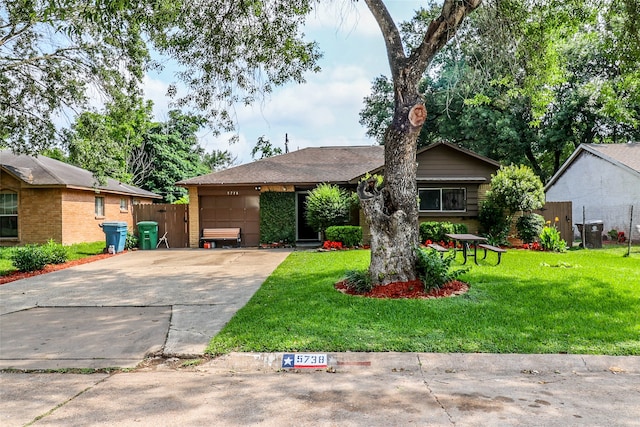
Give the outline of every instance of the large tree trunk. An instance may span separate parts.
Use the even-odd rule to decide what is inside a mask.
[[[418,244],[418,214],[416,180],[416,156],[417,138],[424,119],[420,113],[416,119],[415,112],[421,113],[425,108],[416,92],[409,99],[414,101],[400,106],[394,115],[393,123],[387,131],[385,139],[385,161],[384,184],[382,191],[372,191],[373,197],[368,197],[361,192],[361,204],[371,230],[371,261],[369,271],[374,283],[379,284],[407,281],[416,279],[415,267],[416,251]],[[410,114],[414,120],[414,125],[409,119]]]
[[[374,284],[383,285],[416,279],[416,251],[418,244],[418,205],[416,185],[416,161],[417,139],[421,128],[426,118],[426,110],[418,90],[418,84],[433,56],[453,37],[464,17],[480,5],[482,0],[445,0],[441,15],[431,23],[420,46],[406,57],[399,32],[382,0],[364,0],[380,27],[385,40],[394,86],[395,111],[393,121],[385,136],[385,168],[383,189],[379,191],[371,184],[362,183],[358,190],[364,214],[370,224],[371,236],[371,261],[369,271]]]

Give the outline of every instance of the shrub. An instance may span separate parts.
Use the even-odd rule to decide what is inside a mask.
[[[296,239],[296,193],[290,192],[282,192],[268,191],[260,194],[260,243],[267,243],[281,242],[285,243],[294,243]]]
[[[367,270],[351,270],[346,272],[344,279],[348,288],[353,290],[359,293],[365,293],[371,291],[373,287],[371,278]]]
[[[540,235],[545,224],[544,218],[540,214],[531,213],[533,214],[528,214],[521,217],[516,221],[516,229],[518,233],[518,237],[525,243],[530,243],[535,241]]]
[[[341,242],[344,247],[351,247],[358,246],[362,244],[362,228],[359,226],[331,226],[326,229],[325,234],[327,240],[332,241]]]
[[[478,218],[480,225],[481,233],[488,238],[488,243],[494,245],[502,245],[506,243],[510,227],[510,222],[509,217],[505,214],[505,209],[499,206],[491,200],[487,199],[482,203]]]
[[[459,233],[467,233],[468,231],[466,224],[455,224],[444,221],[442,222],[432,221],[422,222],[419,227],[420,241],[423,243],[428,240],[435,242],[445,241],[449,240],[444,234]]]
[[[545,198],[544,191],[544,187],[539,177],[535,174],[531,168],[523,165],[519,166],[512,165],[510,166],[502,166],[492,178],[490,191],[487,193],[487,197],[498,206],[504,209],[509,217],[519,211],[528,211],[541,208],[544,204]]]
[[[566,249],[566,242],[562,239],[559,231],[554,227],[545,226],[542,231],[540,235],[540,243],[543,249],[546,250],[558,252],[564,252]]]
[[[60,264],[64,263],[68,260],[69,254],[68,248],[58,243],[51,239],[46,244],[41,247],[45,257],[46,264]]]
[[[47,264],[47,256],[41,245],[26,245],[25,246],[16,248],[11,254],[10,257],[14,267],[19,271],[24,272],[29,272],[43,269]]]
[[[133,233],[129,232],[127,232],[127,236],[126,236],[124,248],[127,250],[130,250],[137,247],[138,243],[138,237],[136,237]]]
[[[331,226],[345,224],[349,219],[352,199],[345,190],[335,185],[322,183],[312,190],[306,198],[306,223],[315,230],[324,233],[327,228]]]
[[[440,288],[443,284],[456,279],[461,275],[468,271],[468,268],[462,269],[452,269],[451,265],[456,255],[452,255],[445,257],[441,257],[438,252],[432,249],[425,249],[417,248],[416,268],[419,279],[423,282],[426,290],[434,288]]]

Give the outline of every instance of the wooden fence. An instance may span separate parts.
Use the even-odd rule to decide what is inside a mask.
[[[560,232],[562,239],[571,247],[573,243],[573,224],[582,221],[577,221],[572,218],[572,202],[569,201],[565,202],[547,202],[541,209],[533,211],[543,216],[546,221],[550,221],[550,223],[555,225]]]
[[[142,204],[134,206],[133,212],[134,224],[143,221],[154,221],[158,223],[158,239],[160,239],[166,231],[169,245],[172,248],[184,248],[189,246],[188,233],[189,222],[188,213],[188,205],[164,204]],[[161,247],[165,246],[162,243]]]

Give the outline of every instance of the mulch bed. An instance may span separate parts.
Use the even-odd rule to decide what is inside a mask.
[[[346,294],[375,298],[388,298],[399,299],[403,298],[410,299],[425,299],[449,297],[464,294],[470,289],[467,283],[456,280],[445,283],[441,288],[430,289],[425,292],[424,286],[420,280],[415,280],[406,282],[396,282],[383,286],[377,286],[372,291],[365,293],[358,293],[348,287],[344,280],[335,284],[337,290]]]
[[[0,277],[0,285],[12,282],[18,280],[48,273],[71,267],[88,263],[115,256],[119,254],[110,254],[101,254],[87,257],[71,261],[61,264],[53,264],[47,265],[44,269],[31,272],[22,272],[16,271]]]

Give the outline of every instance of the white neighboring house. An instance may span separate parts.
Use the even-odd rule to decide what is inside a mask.
[[[625,232],[625,236],[629,237],[630,208],[633,204],[633,218],[632,237],[635,242],[640,238],[636,225],[640,224],[640,143],[627,143],[623,144],[581,144],[567,160],[545,186],[546,201],[572,201],[573,224],[582,223],[584,207],[586,221],[603,220],[605,234],[612,229]],[[577,226],[573,232],[579,237]]]

